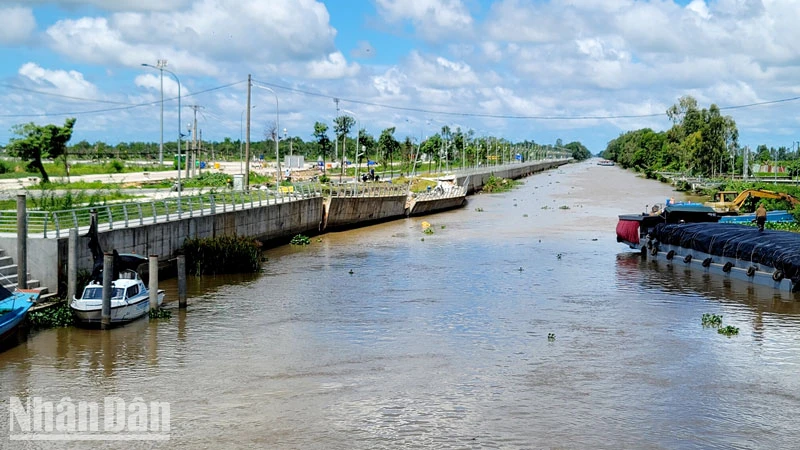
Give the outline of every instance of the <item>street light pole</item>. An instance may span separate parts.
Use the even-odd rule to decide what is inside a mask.
[[[357,136],[355,146],[355,152],[354,152],[357,164],[356,165],[355,178],[356,184],[358,181],[358,173],[359,169],[358,156],[359,143],[360,131],[360,120],[358,116],[354,113],[346,109],[341,109],[342,112],[348,113],[352,115],[356,119],[357,123]],[[344,154],[344,147],[343,150],[343,157],[344,155],[343,162],[346,157]],[[346,135],[345,140],[346,142]]]
[[[159,163],[163,166],[163,148],[164,126],[164,100],[163,77],[164,68],[167,66],[167,60],[163,59],[158,59],[156,66],[148,64],[141,64],[144,66],[151,67],[156,69],[160,71],[160,89],[161,99],[160,104],[161,108],[160,115],[160,136],[159,159]]]
[[[244,173],[243,172],[243,163],[244,161],[242,152],[243,146],[243,117],[245,112],[247,112],[247,108],[241,112],[240,117],[240,174]],[[249,107],[251,110],[257,107],[254,105]]]
[[[181,84],[178,76],[173,72],[165,68],[166,64],[166,60],[158,60],[164,64],[159,67],[144,63],[141,65],[144,66],[160,70],[161,72],[165,71],[173,76],[178,86],[178,124],[177,147],[178,155],[177,170],[178,168],[177,178],[178,204],[177,202],[179,218],[181,213],[181,193],[182,189],[181,182],[181,140],[182,136],[181,129]],[[163,83],[162,85],[162,112],[163,110]],[[163,134],[163,111],[162,113],[162,136]],[[162,154],[162,165],[163,163],[163,152]]]
[[[279,102],[278,97],[274,90],[268,87],[259,85],[254,83],[253,82],[253,86],[272,92],[275,97],[276,105],[276,124],[274,138],[275,142],[276,160],[277,173],[276,182],[280,183],[281,179],[281,172],[279,156],[278,135],[280,129],[279,124]]]

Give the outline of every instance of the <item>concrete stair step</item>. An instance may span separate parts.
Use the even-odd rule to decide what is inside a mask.
[[[57,295],[56,293],[44,293],[46,294],[41,294],[39,298],[39,302],[51,302],[56,301],[58,300]]]
[[[1,260],[0,262],[0,275],[7,276],[12,275],[16,275],[17,271],[17,265],[15,264],[5,265]]]
[[[2,279],[2,286],[10,290],[16,289],[18,285],[18,278],[17,274],[13,274]],[[29,289],[34,289],[40,287],[40,280],[31,280],[29,279],[27,284]]]

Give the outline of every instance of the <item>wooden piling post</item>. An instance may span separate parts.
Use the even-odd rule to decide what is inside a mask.
[[[26,194],[17,194],[17,201],[17,283],[19,289],[27,289],[27,223]]]
[[[111,322],[111,309],[112,283],[114,260],[113,253],[106,252],[104,255],[103,278],[102,297],[101,322],[101,329],[109,329]]]
[[[185,256],[180,254],[177,258],[178,286],[179,308],[187,308],[186,277]]]
[[[77,227],[69,230],[68,244],[67,291],[67,301],[70,303],[77,293],[77,262],[78,258],[77,255],[78,233]]]
[[[158,255],[149,255],[149,305],[151,311],[158,309],[158,287],[159,283],[158,274]]]

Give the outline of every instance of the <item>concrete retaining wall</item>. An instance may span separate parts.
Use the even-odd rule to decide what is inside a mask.
[[[459,196],[457,197],[452,197],[428,200],[421,200],[417,199],[413,204],[409,213],[410,216],[423,215],[460,207],[466,202],[466,196]]]
[[[469,185],[466,193],[471,194],[481,189],[492,175],[499,178],[516,179],[532,175],[532,174],[559,167],[572,161],[572,159],[563,159],[565,160],[545,161],[529,164],[524,163],[517,166],[506,167],[499,170],[494,170],[490,167],[486,168],[486,172],[457,177],[457,185],[462,186],[469,176]]]
[[[327,217],[323,230],[332,230],[365,225],[370,223],[404,217],[407,194],[402,195],[374,197],[332,197],[328,206]]]
[[[121,253],[135,253],[145,256],[156,253],[162,261],[170,259],[181,246],[186,238],[205,238],[229,235],[247,236],[264,241],[283,238],[297,234],[318,231],[322,217],[323,198],[313,198],[216,214],[100,232],[98,236],[101,247],[106,251],[116,250]],[[49,239],[30,237],[28,241],[28,265],[30,273],[52,292],[58,291],[59,279],[66,279],[66,270],[68,246],[68,238]],[[88,246],[88,236],[78,236],[78,269],[91,270],[93,263]],[[16,251],[16,238],[0,237],[0,247],[13,255]]]
[[[321,197],[302,200],[153,224],[104,231],[99,234],[100,246],[107,251],[115,249],[121,253],[135,253],[143,255],[157,254],[162,261],[170,259],[187,238],[206,238],[227,235],[247,236],[264,241],[284,239],[297,234],[354,227],[382,221],[405,217],[407,194],[399,195],[364,197],[330,197],[327,209]],[[47,239],[31,236],[28,240],[28,270],[33,279],[37,279],[52,292],[57,292],[60,280],[66,280],[68,237]],[[491,175],[504,178],[516,179],[566,164],[572,160],[559,160],[531,163],[524,163],[498,170],[487,167],[487,172],[469,175],[468,194],[480,190]],[[462,196],[417,203],[411,214],[424,214],[460,206],[464,200]],[[80,235],[78,245],[78,269],[90,270],[93,263],[88,247],[88,238]],[[16,255],[16,236],[0,236],[0,246],[10,255]],[[462,186],[468,176],[458,176],[458,184]]]

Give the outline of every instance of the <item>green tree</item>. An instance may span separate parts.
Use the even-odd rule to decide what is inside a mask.
[[[323,163],[323,170],[325,170],[326,166],[325,162],[327,157],[330,153],[332,149],[331,142],[327,135],[328,127],[325,123],[319,122],[314,123],[314,129],[313,136],[316,138],[318,147],[318,155],[322,157]]]
[[[51,124],[40,126],[33,123],[15,125],[11,130],[17,135],[22,137],[11,139],[7,148],[9,154],[18,157],[27,162],[28,169],[38,171],[42,176],[42,183],[49,183],[49,178],[44,168],[42,160],[48,158],[54,159],[65,154],[67,150],[67,143],[71,138],[76,118],[67,118],[63,127]]]
[[[336,135],[337,141],[341,141],[344,149],[345,138],[355,124],[356,122],[354,118],[350,116],[346,115],[335,117],[334,122],[334,131]],[[344,162],[346,159],[346,157],[342,157],[342,167],[344,170]],[[344,155],[344,150],[342,154]]]
[[[428,168],[429,173],[432,169],[432,163],[435,157],[435,155],[439,154],[443,144],[443,140],[439,134],[434,134],[436,135],[431,136],[424,141],[421,146],[422,150],[421,149],[422,153],[426,155],[426,159],[427,159],[429,163]]]
[[[365,154],[358,158],[358,162],[361,162],[363,158],[369,159],[368,155],[376,150],[377,143],[374,137],[367,132],[363,127],[358,134],[359,146],[363,146],[365,150]]]
[[[381,154],[385,160],[389,160],[390,173],[393,177],[393,155],[400,150],[400,143],[395,139],[394,135],[396,128],[394,127],[383,129],[378,141],[378,147]]]
[[[575,160],[579,161],[587,159],[591,157],[591,152],[581,143],[577,141],[573,141],[563,146],[572,151],[572,156]]]

